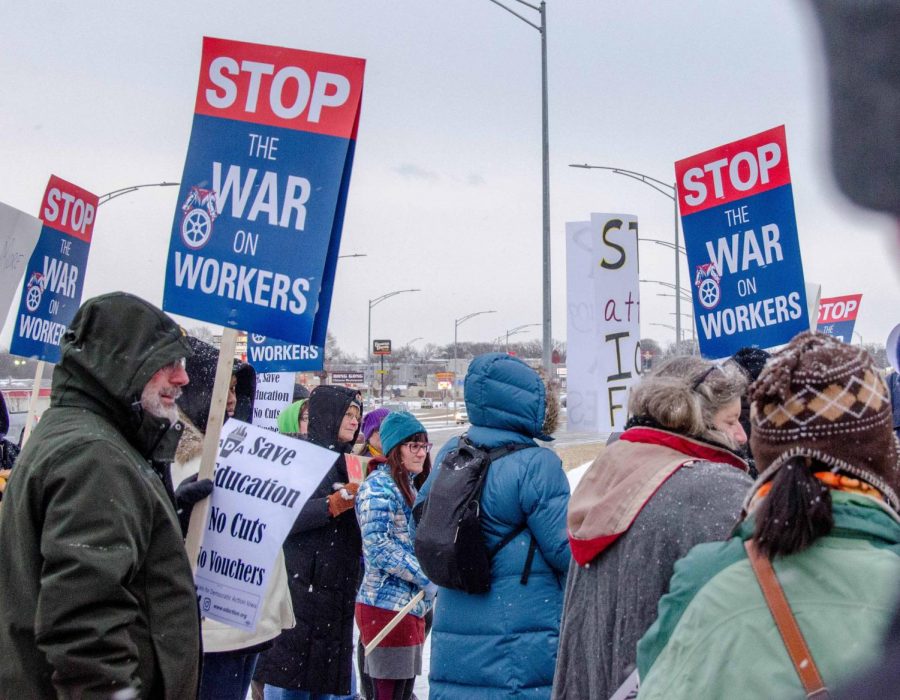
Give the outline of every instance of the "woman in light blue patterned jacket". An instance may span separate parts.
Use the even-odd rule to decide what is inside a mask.
[[[413,503],[418,489],[430,472],[430,447],[425,428],[408,412],[393,412],[385,418],[379,429],[384,458],[375,457],[369,462],[370,474],[358,490],[356,509],[362,535],[365,570],[363,582],[356,599],[356,619],[362,643],[367,645],[399,611],[424,588],[427,594],[365,659],[364,671],[374,680],[375,700],[409,699],[412,694],[415,677],[421,673],[423,648],[425,639],[425,616],[431,608],[436,587],[426,577],[417,561],[409,531]]]

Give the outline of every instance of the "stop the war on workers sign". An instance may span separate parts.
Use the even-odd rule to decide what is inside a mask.
[[[56,176],[51,176],[41,203],[39,217],[43,224],[39,238],[24,273],[23,288],[10,346],[11,354],[38,359],[52,363],[60,361],[60,338],[80,306],[84,279],[98,204],[97,196]]]
[[[862,293],[837,297],[824,298],[820,300],[816,331],[825,334],[836,337],[846,343],[851,343],[854,328],[861,301]]]
[[[254,630],[272,575],[284,575],[283,560],[278,557],[283,544],[299,513],[337,458],[336,453],[309,443],[268,431],[231,418],[224,424],[221,434],[212,494],[195,573],[195,582],[202,615],[241,629]]]
[[[726,357],[745,346],[769,347],[786,343],[796,334],[809,328],[805,286],[794,208],[785,131],[783,125],[676,162],[676,179],[701,353],[708,358]]]
[[[170,239],[163,306],[168,311],[301,344],[309,344],[316,324],[324,341],[322,313],[327,314],[335,266],[358,125],[365,62],[359,59],[206,37],[204,41],[193,125]]]

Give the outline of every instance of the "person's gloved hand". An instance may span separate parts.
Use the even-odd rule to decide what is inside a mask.
[[[194,505],[210,495],[213,489],[213,481],[209,479],[198,480],[198,475],[194,474],[182,481],[175,491],[176,510],[181,528],[183,537],[186,536],[190,521],[191,515]]]
[[[434,600],[437,594],[438,590],[438,585],[430,581],[424,588],[426,600],[430,601]]]
[[[353,482],[345,484],[335,484],[336,489],[334,493],[327,497],[328,505],[328,510],[331,517],[336,517],[348,510],[354,507],[357,492],[359,488],[359,484]]]

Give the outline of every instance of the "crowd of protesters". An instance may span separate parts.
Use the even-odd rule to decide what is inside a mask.
[[[51,404],[21,450],[9,439],[6,406],[0,406],[0,700],[76,698],[99,700],[220,698],[282,700],[411,700],[433,614],[429,692],[434,700],[663,698],[894,697],[900,676],[900,377],[882,375],[866,351],[817,333],[802,333],[771,355],[750,347],[725,363],[680,356],[663,363],[631,389],[627,428],[600,452],[571,493],[558,456],[550,447],[558,410],[551,385],[519,359],[495,352],[474,359],[465,378],[467,440],[454,438],[432,459],[428,431],[412,414],[378,409],[365,416],[356,390],[324,385],[285,408],[278,420],[279,431],[335,452],[335,462],[297,516],[278,556],[255,631],[239,631],[201,617],[184,538],[193,507],[215,490],[197,471],[212,396],[215,350],[184,334],[169,316],[138,297],[116,292],[85,301],[64,333],[52,383]],[[835,170],[844,191],[859,204],[900,216],[900,139],[896,73],[900,8],[893,2],[851,3],[814,0],[829,60]],[[476,504],[488,560],[489,591],[476,593],[432,582],[416,543],[417,519],[440,490],[443,463],[467,444],[495,455]],[[241,421],[252,417],[254,371],[235,362],[225,411]],[[359,681],[354,670],[354,625],[360,636]],[[348,466],[362,457],[365,473],[354,479]],[[900,350],[887,348],[896,371]],[[362,430],[363,455],[352,453]],[[409,611],[384,635],[400,611]]]

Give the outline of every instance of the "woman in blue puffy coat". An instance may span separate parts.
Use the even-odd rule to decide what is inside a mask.
[[[454,589],[440,588],[436,599],[432,634],[429,685],[431,700],[500,700],[504,698],[550,698],[554,671],[565,582],[570,560],[565,518],[570,489],[559,458],[552,450],[538,446],[534,439],[548,441],[556,425],[559,403],[538,374],[515,356],[491,352],[474,359],[465,378],[465,400],[471,427],[466,434],[472,443],[489,451],[505,445],[529,445],[495,460],[489,468],[481,502],[481,522],[488,549],[494,548],[507,534],[525,526],[491,561],[491,590],[484,594],[470,594]],[[438,455],[435,470],[418,495],[416,505],[425,499],[444,455],[458,443],[452,438]],[[523,576],[532,542],[535,546],[527,580]]]

